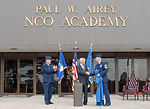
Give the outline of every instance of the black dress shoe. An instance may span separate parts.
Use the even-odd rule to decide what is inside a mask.
[[[44,104],[49,105],[51,103],[46,103]]]
[[[49,104],[53,104],[55,103],[52,103],[50,100]]]
[[[85,105],[87,105],[87,103],[82,103]]]
[[[110,106],[112,104],[106,104],[103,106]]]

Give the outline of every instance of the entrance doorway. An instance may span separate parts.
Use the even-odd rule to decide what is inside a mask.
[[[15,57],[17,58],[12,58],[8,57],[10,58],[4,58],[4,75],[3,73],[4,79],[3,78],[4,84],[4,88],[3,93],[9,95],[16,95],[29,94],[33,94],[33,68],[34,70],[33,65],[33,59],[24,59],[20,58],[22,59]]]

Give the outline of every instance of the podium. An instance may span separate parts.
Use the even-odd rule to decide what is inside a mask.
[[[82,85],[79,81],[75,81],[74,88],[74,106],[83,106],[82,98],[83,94],[82,89]]]

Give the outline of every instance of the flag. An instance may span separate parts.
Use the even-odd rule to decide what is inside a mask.
[[[88,67],[89,73],[93,73],[92,59],[92,45],[89,50],[89,51],[86,63],[87,67]],[[89,79],[89,80],[92,85],[93,81],[93,76],[90,76]]]
[[[72,91],[74,91],[74,81],[78,79],[78,73],[77,73],[77,53],[76,53],[76,49],[75,48],[74,57],[72,62],[72,73],[73,73],[73,80],[72,80]],[[76,48],[76,47],[75,47]]]
[[[60,47],[59,61],[58,75],[58,83],[60,84],[62,79],[64,76],[64,69],[68,68],[67,67],[63,54],[62,50],[61,49]]]

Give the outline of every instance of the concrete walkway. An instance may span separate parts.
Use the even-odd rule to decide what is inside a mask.
[[[53,102],[55,103],[52,105],[45,105],[43,99],[44,97],[41,95],[35,95],[37,96],[27,97],[8,97],[6,96],[0,97],[0,109],[150,109],[150,100],[148,101],[142,101],[142,97],[140,97],[140,100],[136,101],[134,101],[134,97],[129,97],[129,100],[125,100],[123,101],[121,96],[117,95],[111,95],[111,97],[112,105],[108,107],[101,106],[101,107],[95,105],[95,94],[94,97],[89,97],[89,100],[88,105],[80,107],[74,107],[73,104],[73,98],[71,97],[58,97],[58,95],[53,95],[52,103]]]

